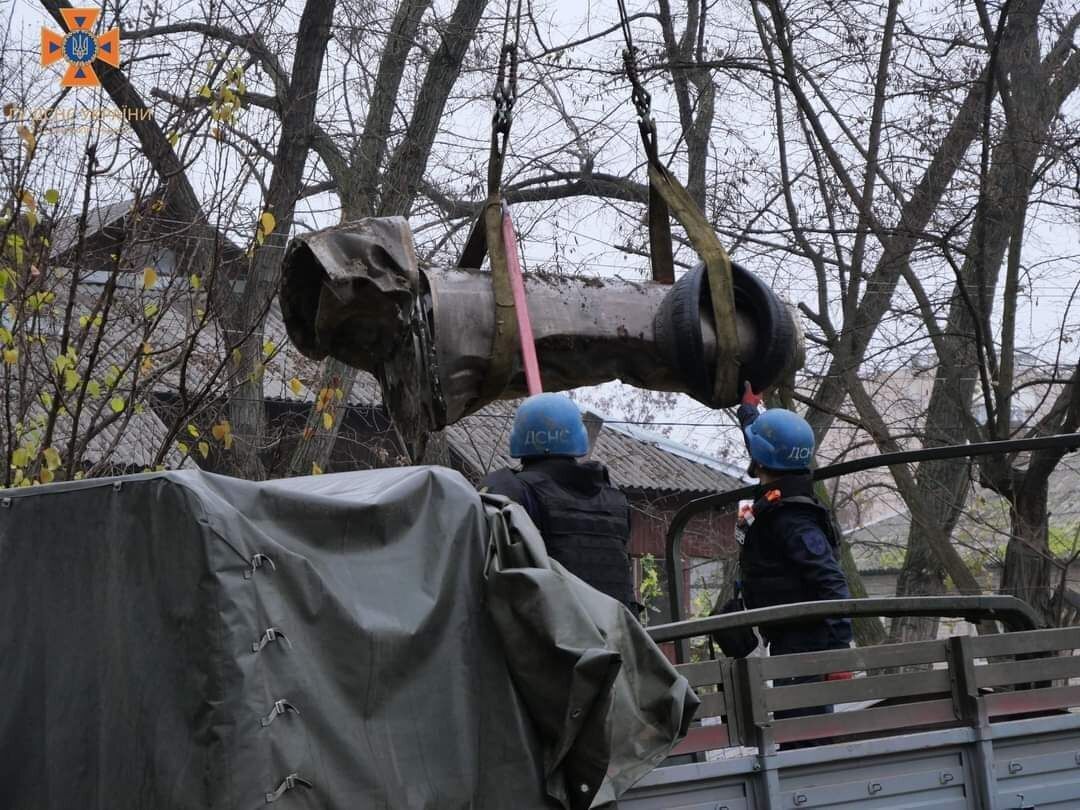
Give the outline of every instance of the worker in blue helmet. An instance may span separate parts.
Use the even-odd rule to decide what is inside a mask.
[[[521,460],[522,468],[515,470],[504,468],[488,475],[481,483],[481,490],[506,496],[525,507],[544,538],[549,556],[588,584],[619,601],[636,613],[640,607],[634,600],[633,578],[628,553],[630,533],[630,508],[626,495],[611,485],[607,469],[597,462],[578,461],[589,452],[588,436],[579,409],[567,396],[546,392],[527,399],[518,407],[510,437],[510,457]]]
[[[847,581],[838,560],[839,533],[830,510],[815,497],[810,467],[815,448],[814,432],[806,420],[792,411],[776,408],[762,412],[760,398],[746,382],[744,395],[737,413],[751,460],[749,473],[760,481],[753,506],[739,520],[743,538],[740,554],[741,594],[747,608],[825,600],[850,598]],[[853,638],[849,619],[828,619],[793,623],[760,628],[771,655],[776,655],[847,648]],[[830,706],[776,713],[776,718],[829,712]],[[822,675],[789,679],[791,684],[821,680]],[[837,673],[827,678],[850,677],[850,673]]]

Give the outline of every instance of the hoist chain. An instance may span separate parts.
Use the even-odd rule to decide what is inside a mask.
[[[631,99],[637,113],[639,127],[650,161],[658,162],[656,125],[651,110],[651,96],[642,83],[637,61],[639,51],[633,42],[629,17],[626,10],[625,0],[618,0],[620,22],[626,46],[623,52],[624,71],[631,85]]]
[[[510,128],[512,121],[512,112],[517,96],[517,83],[518,55],[516,42],[511,42],[504,45],[501,50],[493,98],[495,102],[495,110],[492,123],[494,131],[505,136],[509,135]]]
[[[503,34],[493,98],[495,105],[492,121],[492,131],[488,173],[488,195],[497,195],[501,182],[502,173],[513,117],[513,109],[517,96],[518,56],[518,42],[520,35],[521,1],[518,0],[514,26],[513,39],[509,39],[510,0],[507,0],[507,13],[504,23]]]

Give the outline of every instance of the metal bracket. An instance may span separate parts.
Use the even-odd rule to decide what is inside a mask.
[[[278,639],[284,640],[291,649],[291,642],[283,632],[273,626],[266,629],[262,637],[256,642],[251,644],[252,652],[261,652],[264,647],[268,644],[274,642]]]
[[[299,785],[309,788],[313,788],[313,784],[308,780],[300,776],[296,773],[292,773],[285,777],[276,790],[265,794],[265,800],[267,804],[272,803],[279,799],[283,794]]]
[[[279,715],[284,715],[287,711],[291,711],[298,715],[300,714],[299,710],[288,701],[283,699],[280,699],[275,701],[269,714],[262,718],[260,721],[261,726],[266,727],[270,725]]]
[[[276,571],[276,566],[272,559],[267,555],[261,553],[257,553],[250,559],[250,569],[245,571],[243,575],[245,579],[251,579],[256,571],[265,564],[269,565],[271,570]]]

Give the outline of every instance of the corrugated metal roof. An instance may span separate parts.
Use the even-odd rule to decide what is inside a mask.
[[[108,227],[123,220],[132,210],[133,202],[131,199],[90,209],[87,213],[87,224],[85,232],[85,239]],[[76,246],[78,239],[78,214],[60,219],[56,222],[51,235],[50,257],[55,260],[61,258]]]
[[[668,493],[683,492],[702,494],[739,488],[743,482],[723,470],[731,465],[701,455],[689,448],[643,430],[631,430],[605,423],[596,439],[591,458],[607,466],[613,483],[620,488]],[[517,403],[513,401],[498,401],[446,428],[446,433],[452,452],[479,477],[495,469],[517,466],[518,462],[508,456],[508,440]]]

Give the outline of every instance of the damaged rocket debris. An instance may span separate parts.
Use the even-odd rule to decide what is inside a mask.
[[[304,354],[316,360],[330,356],[375,375],[382,385],[385,404],[395,419],[425,431],[437,430],[497,399],[517,398],[527,393],[519,352],[502,375],[493,366],[498,317],[513,319],[513,308],[497,307],[491,273],[459,268],[420,269],[406,220],[395,217],[363,219],[293,238],[286,253],[281,294],[282,313],[290,337]],[[710,408],[737,404],[741,391],[713,391],[717,349],[706,272],[698,265],[672,285],[531,273],[525,281],[535,340],[545,390],[562,390],[616,380],[650,390],[687,393]],[[766,286],[740,265],[733,265],[740,376],[760,390],[773,386],[801,365],[803,350],[797,315]]]

